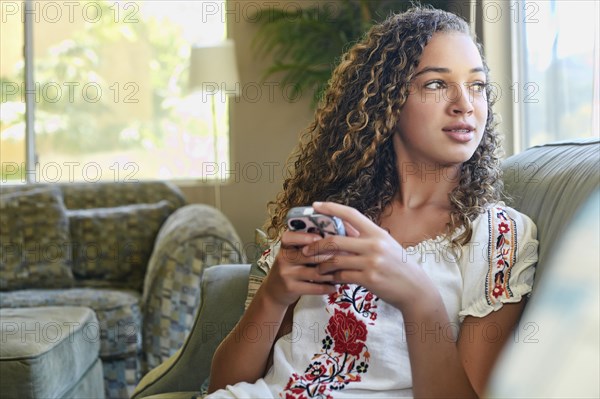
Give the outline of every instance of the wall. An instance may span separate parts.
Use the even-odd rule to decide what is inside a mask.
[[[478,25],[482,27],[485,56],[492,75],[491,80],[501,88],[502,92],[498,97],[494,109],[499,118],[500,123],[498,129],[504,138],[503,145],[506,158],[521,150],[521,138],[516,134],[519,130],[519,122],[517,113],[518,109],[513,102],[510,89],[515,79],[512,58],[513,51],[511,47],[517,43],[511,43],[511,35],[515,35],[511,30],[511,8],[513,4],[509,2],[497,2],[489,0],[484,0],[480,6],[485,10],[491,10],[488,16],[482,16],[478,18]]]
[[[288,96],[280,91],[277,80],[274,76],[264,83],[260,81],[262,73],[269,64],[271,59],[256,57],[250,44],[257,28],[251,21],[251,17],[257,6],[271,7],[275,4],[285,6],[308,5],[312,2],[286,1],[231,1],[228,10],[234,10],[228,14],[229,37],[235,41],[238,64],[242,89],[242,96],[231,103],[230,114],[230,153],[232,168],[229,181],[220,187],[222,211],[233,223],[241,238],[243,245],[251,249],[251,245],[254,241],[254,230],[262,226],[267,217],[266,206],[267,202],[274,199],[283,182],[283,172],[287,158],[297,142],[300,133],[312,121],[313,111],[310,106],[311,93],[304,93],[294,102],[289,102],[284,99]],[[210,186],[181,187],[189,201],[214,204],[214,188]]]

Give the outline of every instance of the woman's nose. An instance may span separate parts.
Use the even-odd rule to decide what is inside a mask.
[[[448,92],[450,104],[450,109],[453,114],[469,114],[473,112],[474,108],[472,104],[473,100],[470,96],[469,90],[462,85],[455,84],[451,86]]]

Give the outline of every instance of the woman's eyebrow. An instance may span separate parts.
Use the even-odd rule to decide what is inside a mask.
[[[427,66],[429,67],[425,67],[420,71],[418,72],[412,77],[415,78],[425,73],[433,72],[438,73],[447,74],[451,72],[452,71],[448,68],[442,67],[431,67]],[[483,67],[482,67],[471,68],[470,73],[476,73],[480,72],[484,73],[485,72]]]

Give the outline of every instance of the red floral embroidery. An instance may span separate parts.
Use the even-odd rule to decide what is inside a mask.
[[[372,325],[378,314],[373,311],[378,307],[376,303],[379,299],[362,286],[343,284],[338,286],[338,291],[328,296],[328,311],[333,308],[333,314],[330,318],[325,331],[327,335],[322,341],[322,347],[321,352],[314,355],[311,362],[303,374],[293,373],[280,397],[291,398],[332,398],[331,391],[344,389],[350,383],[361,381],[361,375],[368,371],[370,356],[366,343],[368,334],[367,324],[360,319],[372,320],[367,323]]]
[[[336,309],[334,314],[330,319],[327,328],[327,332],[332,336],[334,343],[334,351],[341,353],[347,353],[354,356],[358,356],[363,350],[367,334],[366,325],[361,321],[357,320],[355,316],[351,313],[344,313]]]
[[[487,300],[489,304],[493,304],[502,296],[510,297],[512,294],[508,285],[509,281],[508,277],[515,260],[516,242],[516,224],[514,220],[510,218],[505,210],[501,208],[495,208],[489,212],[490,222],[490,266],[486,283]]]
[[[306,374],[306,378],[310,380],[313,380],[325,374],[326,369],[325,368],[320,362],[314,362],[316,363],[310,365],[308,369]]]
[[[492,292],[492,295],[496,298],[500,297],[504,292],[504,288],[499,284],[498,285],[497,283]]]
[[[331,305],[335,304],[338,308],[347,309],[351,307],[356,312],[365,317],[370,317],[372,321],[376,319],[376,314],[373,310],[378,307],[375,303],[379,299],[363,287],[356,285],[351,286],[347,284],[343,284],[338,287],[338,291],[329,295],[328,302]]]

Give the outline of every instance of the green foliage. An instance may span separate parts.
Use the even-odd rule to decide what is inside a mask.
[[[327,86],[330,77],[342,54],[365,34],[372,25],[382,21],[393,12],[400,12],[410,8],[412,2],[396,0],[343,0],[334,2],[325,2],[309,8],[290,8],[285,10],[269,8],[259,10],[252,18],[259,26],[253,41],[253,47],[259,56],[271,55],[273,62],[263,73],[263,80],[275,74],[281,74],[282,88],[293,84],[295,90],[290,98],[294,98],[303,92],[313,92],[313,107],[317,104]],[[447,9],[447,0],[422,2],[443,9]]]
[[[182,95],[182,88],[186,85],[188,60],[181,49],[189,46],[183,39],[180,27],[167,20],[159,21],[152,17],[144,18],[137,13],[135,23],[115,22],[114,12],[115,2],[106,0],[94,2],[100,8],[102,16],[99,21],[87,22],[72,32],[60,42],[49,48],[46,54],[35,57],[35,81],[37,86],[36,111],[36,140],[39,152],[59,148],[62,153],[97,152],[140,148],[143,142],[150,143],[155,147],[161,147],[165,125],[176,119],[173,106]],[[149,65],[145,66],[149,72],[149,81],[139,82],[139,76],[116,81],[114,72],[120,65],[126,69],[129,59],[118,60],[121,64],[114,65],[114,52],[132,48],[146,48],[149,54]],[[142,84],[151,88],[152,102],[151,118],[136,120],[116,116],[116,110],[126,105],[123,100],[124,95],[130,94]],[[10,98],[10,102],[22,99],[23,64],[13,75],[0,77],[0,81],[19,84],[19,92]],[[87,101],[82,94],[82,87],[91,83],[101,87],[102,92],[97,101]],[[59,101],[55,100],[58,96],[52,86],[62,89]],[[21,121],[3,122],[2,129]],[[139,102],[148,101],[138,94],[134,97]],[[136,134],[122,135],[124,130],[132,131]],[[120,99],[116,101],[116,90],[120,90]],[[76,94],[69,99],[69,89]],[[125,87],[130,79],[133,85]],[[138,1],[139,7],[143,7],[143,3]]]

